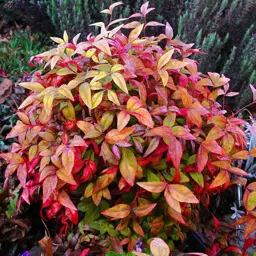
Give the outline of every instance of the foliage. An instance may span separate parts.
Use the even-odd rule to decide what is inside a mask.
[[[224,73],[230,77],[232,89],[237,91],[241,91],[240,102],[233,107],[238,108],[250,102],[248,83],[256,83],[256,52],[255,35],[256,21],[255,17],[256,5],[255,1],[249,0],[243,1],[231,0],[233,1],[221,0],[216,1],[206,0],[195,0],[191,1],[186,1],[184,9],[179,11],[180,15],[178,23],[178,38],[187,42],[196,42],[196,47],[201,47],[201,50],[208,54],[195,57],[199,62],[199,69],[203,72],[210,70]]]
[[[216,73],[198,73],[197,62],[189,58],[192,54],[200,52],[189,44],[173,39],[173,31],[169,23],[147,22],[146,15],[153,10],[148,7],[148,2],[142,5],[139,13],[134,14],[129,18],[142,18],[144,23],[132,22],[109,29],[110,26],[122,20],[112,20],[113,9],[122,3],[119,2],[102,11],[110,16],[110,22],[107,27],[102,23],[94,24],[102,30],[97,36],[88,36],[87,41],[78,43],[78,35],[70,42],[66,31],[62,38],[51,38],[59,45],[55,48],[38,55],[33,60],[42,65],[42,70],[34,73],[32,81],[19,84],[32,92],[21,105],[17,114],[20,119],[6,138],[17,138],[18,142],[13,144],[10,152],[0,155],[9,164],[5,173],[6,178],[16,173],[22,187],[22,191],[18,203],[31,203],[39,197],[42,201],[41,218],[52,219],[62,224],[59,234],[67,234],[70,224],[79,225],[81,232],[94,231],[101,239],[108,236],[120,239],[122,246],[127,244],[127,250],[132,252],[139,238],[144,242],[144,248],[153,237],[158,236],[165,240],[173,250],[175,240],[185,241],[187,231],[194,228],[199,216],[200,207],[207,207],[210,202],[210,196],[228,188],[233,184],[242,183],[245,187],[247,179],[233,178],[248,175],[241,169],[233,165],[237,159],[247,159],[248,155],[255,156],[255,148],[249,152],[244,149],[246,142],[242,126],[245,122],[225,110],[217,101],[220,97],[225,104],[225,97],[236,96],[235,92],[229,92],[229,79]],[[243,220],[247,223],[255,222],[255,186],[246,189],[245,205],[248,215]],[[165,33],[155,37],[138,36],[145,34],[149,26],[160,26],[165,28]],[[219,246],[211,255],[216,255],[230,249],[227,236]],[[248,236],[253,232],[249,224],[244,239],[252,239]],[[121,29],[132,29],[128,36],[121,33]],[[86,213],[83,220],[79,219],[78,210]],[[80,191],[84,191],[80,204],[76,193],[80,195]],[[217,221],[214,216],[215,228],[218,229]]]
[[[28,28],[23,31],[17,32],[10,40],[6,40],[0,41],[0,68],[7,74],[9,74],[16,79],[24,72],[30,72],[34,70],[34,67],[29,66],[29,61],[30,57],[35,55],[39,53],[42,49],[46,50],[46,48],[42,46],[39,40],[39,34],[33,34],[33,36]]]

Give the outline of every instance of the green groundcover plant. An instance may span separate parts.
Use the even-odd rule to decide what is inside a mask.
[[[186,44],[173,38],[173,31],[169,23],[165,25],[155,21],[147,22],[146,15],[154,9],[148,7],[148,2],[141,6],[141,12],[131,15],[129,23],[117,25],[125,19],[112,20],[112,10],[122,2],[117,2],[102,12],[111,16],[108,26],[100,22],[93,24],[100,27],[100,35],[89,35],[87,41],[78,43],[79,34],[70,42],[66,31],[63,38],[51,38],[58,44],[56,48],[38,55],[33,60],[43,66],[41,70],[34,73],[32,81],[19,84],[31,92],[27,99],[22,103],[17,114],[20,119],[6,138],[17,138],[17,143],[13,143],[10,152],[1,154],[8,164],[5,174],[6,178],[16,174],[22,187],[17,207],[24,203],[30,204],[38,197],[42,199],[41,217],[46,220],[52,219],[61,224],[60,234],[67,234],[69,229],[78,224],[82,233],[90,230],[104,236],[117,237],[128,251],[133,251],[139,238],[146,245],[151,239],[158,236],[164,239],[170,249],[174,248],[173,239],[174,235],[184,242],[188,230],[194,229],[199,217],[200,207],[210,205],[210,196],[226,189],[233,184],[241,184],[245,187],[244,204],[247,213],[233,225],[248,223],[245,230],[245,246],[242,251],[238,246],[229,244],[229,236],[208,250],[208,255],[217,255],[229,250],[246,256],[246,249],[255,242],[250,236],[256,226],[256,182],[246,187],[246,172],[232,164],[238,159],[246,159],[250,156],[256,156],[256,148],[249,151],[245,150],[245,135],[242,126],[245,122],[223,108],[217,100],[221,97],[224,106],[225,97],[232,97],[238,93],[229,92],[229,79],[216,73],[201,74],[197,69],[197,62],[188,57],[201,52],[192,48],[193,44]],[[164,33],[156,37],[145,37],[146,29],[151,26],[162,26]],[[72,198],[73,192],[84,191],[80,201]],[[167,252],[151,252],[155,255],[168,255],[168,250],[163,242],[162,250]],[[218,222],[213,216],[217,230]],[[78,209],[85,214],[78,215]],[[144,255],[141,251],[136,255]],[[132,29],[129,34],[126,29]]]

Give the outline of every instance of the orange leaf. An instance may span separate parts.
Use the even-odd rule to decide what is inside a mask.
[[[221,186],[226,183],[230,181],[230,176],[228,172],[224,170],[222,170],[215,178],[210,186],[210,188],[214,188],[220,186]]]
[[[131,134],[135,131],[135,126],[130,126],[132,127],[127,127],[123,128],[120,132],[118,129],[114,129],[110,131],[106,134],[105,140],[110,144],[114,144],[120,141],[122,141],[124,140]]]
[[[133,208],[133,210],[134,214],[138,217],[142,217],[146,216],[151,213],[151,212],[155,207],[158,204],[156,203],[152,204],[147,204],[138,206]]]
[[[56,173],[59,179],[67,183],[72,185],[76,185],[77,184],[75,180],[74,179],[72,174],[68,175],[65,170],[66,169],[62,168],[58,170],[57,171]]]
[[[94,188],[93,193],[96,193],[105,188],[114,180],[116,176],[116,172],[112,172],[114,173],[107,174],[100,176],[97,180]]]
[[[138,97],[134,96],[132,98],[131,96],[127,102],[127,110],[132,111],[134,111],[141,107],[142,107],[142,105],[141,101]]]
[[[197,109],[189,109],[187,113],[187,114],[189,121],[196,125],[196,126],[200,128],[201,126],[202,128],[202,118],[200,114]]]
[[[226,117],[222,116],[214,116],[210,118],[209,119],[212,123],[216,125],[220,128],[225,128],[226,124]]]
[[[203,141],[202,144],[204,147],[206,149],[211,152],[215,154],[221,155],[222,153],[222,149],[215,140],[205,140],[207,141]]]
[[[224,131],[217,126],[216,126],[212,128],[209,132],[206,138],[206,140],[216,140],[223,136],[225,134]]]
[[[43,203],[45,203],[52,194],[52,193],[55,189],[57,185],[57,176],[55,175],[51,175],[47,177],[46,177],[43,183]]]
[[[206,149],[201,145],[200,145],[196,158],[197,166],[197,170],[200,174],[202,172],[206,165],[208,161],[208,153]]]
[[[173,209],[174,208],[168,207],[168,213],[173,219],[186,226],[188,226],[188,225],[183,218],[181,214],[181,213],[178,212]]]
[[[193,203],[199,203],[198,199],[195,196],[186,186],[178,184],[169,184],[168,187],[169,191],[174,199],[175,199],[180,202]]]
[[[131,211],[131,207],[129,205],[125,204],[118,204],[111,208],[105,210],[101,212],[101,214],[117,219],[121,219],[125,218],[129,215]]]
[[[131,112],[129,112],[139,120],[139,122],[140,122],[145,125],[149,127],[149,128],[153,128],[154,127],[154,123],[150,114],[145,108],[140,108],[138,109]]]
[[[246,150],[242,150],[236,153],[231,156],[233,159],[240,159],[247,160],[248,158],[248,151]]]
[[[254,149],[250,150],[249,155],[255,157],[256,157],[256,148],[252,148]]]
[[[77,209],[69,197],[67,193],[63,190],[59,193],[58,198],[58,202],[65,207],[71,209],[69,210],[73,210],[76,211]]]
[[[142,228],[138,223],[139,222],[133,221],[133,230],[139,235],[143,237],[144,236],[144,232]]]
[[[133,186],[134,184],[137,168],[137,161],[133,153],[130,149],[124,148],[122,148],[122,156],[119,167],[120,167],[120,171],[123,177],[130,186]]]
[[[166,201],[169,206],[179,213],[181,213],[181,210],[180,203],[175,199],[173,197],[167,188],[166,190],[165,188],[164,196]]]
[[[118,131],[121,131],[128,123],[130,119],[130,114],[126,111],[123,111],[119,112],[119,113],[117,117],[117,125]]]
[[[167,126],[160,126],[155,128],[154,128],[150,130],[144,135],[147,136],[159,136],[165,138],[173,138],[173,133],[171,128]]]
[[[211,162],[211,164],[217,167],[222,168],[227,170],[231,168],[230,162],[228,161],[213,161],[215,162]]]
[[[245,230],[244,238],[247,239],[250,235],[251,233],[255,231],[256,227],[256,219],[251,219],[248,223]]]
[[[179,90],[181,97],[182,102],[185,108],[187,108],[191,106],[193,102],[193,98],[189,95],[188,91],[184,88],[180,88]]]
[[[154,193],[159,193],[163,192],[166,186],[166,183],[162,181],[154,181],[152,182],[137,182],[137,186],[138,185],[148,191]]]
[[[43,255],[48,256],[53,256],[53,247],[51,238],[47,236],[45,236],[45,237],[38,241],[39,245],[43,250]]]

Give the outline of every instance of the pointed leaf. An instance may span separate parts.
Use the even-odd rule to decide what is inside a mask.
[[[167,188],[166,190],[165,188],[164,196],[167,203],[170,207],[179,213],[181,213],[181,209],[180,204],[172,195]]]
[[[121,219],[125,218],[129,215],[131,211],[131,207],[129,205],[125,204],[118,204],[111,208],[105,210],[101,212],[101,214],[117,219]]]
[[[137,182],[137,186],[138,185],[144,189],[150,192],[155,193],[159,193],[163,192],[166,186],[166,183],[161,181],[155,181],[151,182]]]
[[[120,131],[116,129],[114,129],[110,131],[106,134],[105,140],[110,144],[114,144],[120,141],[124,141],[127,137],[135,131],[135,126],[131,126],[133,127],[126,127],[124,128]]]
[[[124,78],[122,74],[118,73],[113,73],[111,76],[115,84],[123,91],[127,94],[129,94],[128,91],[126,83]]]
[[[57,176],[55,175],[51,175],[47,177],[46,177],[43,183],[43,203],[45,203],[49,198],[52,194],[52,193],[55,189],[57,185]]]
[[[89,84],[88,83],[84,83],[80,85],[79,90],[79,94],[86,106],[90,109],[92,109],[92,102],[91,89]]]
[[[147,204],[138,206],[133,208],[133,210],[134,214],[138,217],[142,217],[146,216],[150,214],[157,204],[155,203],[153,204]]]
[[[142,31],[144,24],[141,24],[138,26],[130,32],[128,40],[129,44],[130,43],[138,38],[140,34]]]
[[[170,50],[163,55],[162,55],[158,61],[157,68],[159,70],[163,68],[170,60],[174,52],[174,49],[172,49]]]
[[[174,198],[175,199],[180,202],[193,203],[199,203],[198,199],[195,196],[186,186],[178,184],[170,184],[169,183],[168,188],[171,194]]]
[[[214,188],[220,186],[221,186],[227,182],[231,181],[230,180],[230,176],[228,172],[224,170],[222,170],[215,178],[210,186],[210,188]]]
[[[130,114],[126,111],[123,111],[119,112],[119,113],[117,117],[117,125],[118,131],[120,131],[125,128],[125,127],[128,123],[130,119]]]

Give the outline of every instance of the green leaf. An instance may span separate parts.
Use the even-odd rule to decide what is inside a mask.
[[[196,183],[202,187],[204,187],[204,181],[202,173],[189,173],[192,178]]]

